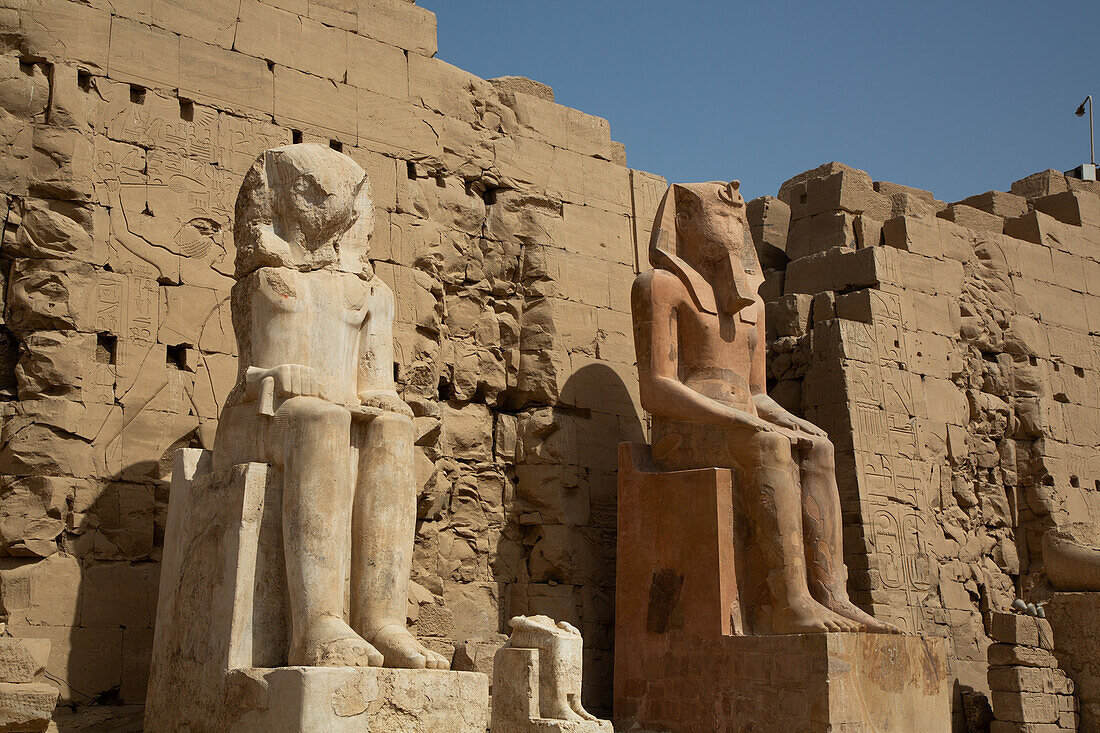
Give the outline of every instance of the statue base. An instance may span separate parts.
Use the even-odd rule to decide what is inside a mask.
[[[944,640],[905,635],[850,633],[676,638],[666,649],[647,648],[644,663],[648,675],[616,681],[615,713],[616,729],[692,733],[698,731],[786,730],[799,731],[858,730],[928,733],[951,732],[951,683]]]
[[[210,733],[372,730],[418,733],[485,733],[488,702],[488,676],[476,672],[338,667],[287,667],[286,587],[281,528],[281,475],[267,464],[249,463],[213,472],[210,452],[184,448],[177,452],[173,472],[144,726],[151,733],[186,730]]]
[[[488,678],[481,673],[425,670],[336,667],[326,668],[286,667],[273,669],[256,668],[232,671],[226,679],[226,705],[220,720],[208,729],[230,730],[236,733],[295,733],[299,731],[329,731],[336,733],[359,731],[406,731],[410,733],[485,733],[488,701]]]
[[[1100,657],[1100,638],[1096,630],[1100,625],[1100,592],[1055,592],[1044,605],[1045,614],[1053,630],[1054,652],[1060,667],[1073,682],[1079,705],[1080,727],[1082,731],[1100,730],[1100,677],[1095,673],[1097,661]]]
[[[754,618],[752,589],[758,586],[762,560],[756,556],[744,513],[739,510],[736,478],[729,469],[713,468],[665,473],[654,469],[648,446],[622,443],[619,455],[618,527],[614,699],[615,729],[692,733],[697,731],[784,730],[819,731],[845,729],[935,732],[951,730],[951,689],[945,640],[908,635],[849,633],[768,635],[766,619]]]

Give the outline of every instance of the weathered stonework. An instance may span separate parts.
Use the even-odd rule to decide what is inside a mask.
[[[984,722],[990,725],[991,733],[1006,733],[1038,727],[1050,730],[1078,730],[1077,700],[1074,695],[1074,685],[1059,666],[1052,652],[1055,646],[1051,625],[1046,619],[1013,613],[995,612],[992,616],[991,636],[994,642],[989,648],[989,673],[993,720]]]
[[[1006,610],[1021,587],[1026,599],[1043,582],[1042,535],[1051,526],[1094,519],[1100,511],[1100,463],[1096,459],[1100,405],[1094,385],[1100,360],[1100,322],[1093,318],[1100,300],[1100,188],[1049,171],[1013,184],[1013,194],[992,192],[946,208],[926,192],[871,180],[866,174],[834,162],[796,177],[781,187],[778,200],[791,208],[787,239],[767,232],[778,205],[770,204],[763,220],[750,221],[776,254],[761,291],[769,304],[769,385],[777,399],[827,430],[835,443],[845,523],[845,554],[853,600],[908,631],[949,637],[950,665],[962,691],[988,696],[986,652],[990,621],[984,609]],[[962,719],[962,699],[956,699],[955,714]],[[964,219],[965,206],[979,213]]]
[[[260,150],[300,140],[339,147],[369,172],[375,205],[371,265],[396,295],[394,372],[401,396],[414,408],[418,518],[408,625],[427,646],[451,660],[455,646],[498,634],[501,615],[545,613],[572,623],[585,633],[586,696],[595,711],[610,712],[615,443],[643,437],[634,384],[627,295],[634,272],[635,199],[647,228],[646,189],[657,178],[628,170],[605,121],[553,103],[538,85],[491,84],[435,58],[435,16],[406,0],[302,3],[300,16],[282,2],[110,4],[33,0],[0,12],[7,44],[0,60],[2,210],[5,314],[0,341],[0,389],[6,400],[0,449],[2,546],[0,594],[13,633],[53,640],[49,671],[63,681],[63,701],[81,705],[111,690],[123,704],[144,701],[168,498],[171,457],[179,447],[212,448],[218,410],[236,378],[228,296],[233,274],[232,199]]]
[[[492,658],[503,618],[536,612],[571,622],[585,636],[585,702],[595,714],[610,715],[617,442],[646,440],[638,399],[627,298],[666,182],[626,166],[605,121],[552,103],[541,88],[483,81],[435,58],[435,17],[408,1],[199,3],[20,0],[0,7],[0,176],[4,313],[0,331],[0,600],[12,634],[52,641],[47,670],[62,681],[62,701],[83,706],[93,697],[135,705],[145,697],[172,456],[177,447],[211,448],[217,412],[235,378],[235,353],[227,299],[232,279],[232,198],[259,151],[298,140],[337,145],[369,171],[375,199],[374,268],[396,294],[396,382],[413,409],[417,431],[418,531],[408,620],[420,640],[471,668]],[[1096,186],[1047,170],[997,190],[952,203],[831,163],[795,177],[766,203],[747,203],[766,278],[760,292],[768,306],[769,392],[792,411],[825,428],[836,446],[852,599],[877,616],[948,640],[948,665],[960,688],[988,697],[989,610],[1007,608],[1018,580],[1026,597],[1042,580],[1041,536],[1053,524],[1099,519],[1096,385],[1100,360],[1100,199]],[[122,709],[91,706],[72,714],[94,729]]]

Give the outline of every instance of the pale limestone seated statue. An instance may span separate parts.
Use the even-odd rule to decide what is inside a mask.
[[[546,616],[514,616],[509,623],[513,632],[506,645],[499,650],[494,661],[494,674],[492,726],[493,733],[533,733],[537,731],[582,733],[613,730],[610,722],[600,720],[585,710],[581,703],[583,639],[579,631],[567,622],[557,622]]]
[[[173,474],[146,724],[148,730],[267,730],[272,717],[299,719],[291,730],[393,727],[402,720],[447,721],[457,731],[483,730],[489,680],[479,673],[448,673],[449,660],[419,642],[405,627],[416,518],[412,412],[395,390],[393,344],[394,296],[366,260],[374,216],[366,172],[350,158],[325,146],[306,144],[271,149],[262,154],[245,177],[235,210],[236,282],[231,292],[233,323],[239,351],[238,379],[220,415],[213,451],[181,450]],[[388,696],[408,694],[410,684],[427,696],[428,706],[414,715]],[[418,677],[366,671],[378,667],[426,673]],[[175,701],[181,695],[190,702],[181,708]]]
[[[1078,522],[1048,529],[1043,538],[1043,556],[1045,572],[1052,586],[1058,591],[1083,591],[1100,592],[1100,523]]]

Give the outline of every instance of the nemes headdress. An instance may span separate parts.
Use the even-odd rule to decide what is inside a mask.
[[[709,197],[716,196],[721,201],[733,205],[740,185],[739,181],[723,182],[713,181],[701,183],[672,184],[666,192],[657,211],[651,236],[649,251],[650,264],[655,268],[671,271],[683,281],[697,307],[707,313],[714,314],[718,312],[712,286],[683,257],[678,240],[676,222],[679,207],[685,202],[693,199],[700,208]]]

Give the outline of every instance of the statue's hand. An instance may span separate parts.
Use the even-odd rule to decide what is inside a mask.
[[[828,436],[824,430],[810,422],[792,415],[787,415],[775,421],[779,426],[818,437],[827,438]]]
[[[379,408],[383,410],[413,418],[412,409],[393,390],[369,390],[358,393],[359,399],[363,405]]]
[[[247,393],[250,398],[258,397],[261,383],[268,377],[274,378],[275,393],[281,397],[306,396],[320,396],[323,389],[322,380],[312,368],[303,365],[291,364],[287,364],[268,369],[249,368],[246,378]]]
[[[741,427],[756,432],[776,431],[777,425],[764,420],[741,410],[730,410],[730,421],[734,426]]]

